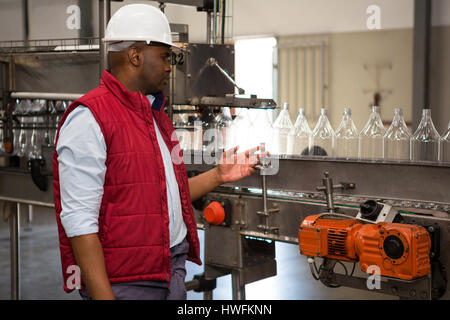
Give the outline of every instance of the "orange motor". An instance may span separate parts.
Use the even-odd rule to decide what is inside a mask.
[[[430,255],[431,242],[430,237],[426,229],[420,226],[394,223],[363,224],[355,219],[337,219],[323,218],[319,215],[308,216],[302,223],[298,235],[301,254],[313,257],[317,256],[332,259],[354,262],[360,262],[361,270],[366,272],[369,266],[379,267],[380,275],[407,280],[419,278],[430,273]]]

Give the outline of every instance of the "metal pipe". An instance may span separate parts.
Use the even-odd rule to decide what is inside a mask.
[[[215,44],[217,43],[217,0],[214,0],[214,4],[213,11],[214,9],[213,18],[213,35],[212,39],[214,45]]]
[[[206,41],[208,44],[212,44],[211,41],[211,12],[208,11],[207,14],[207,37]]]
[[[23,20],[23,28],[24,26],[23,33],[23,37],[25,46],[27,47],[28,45],[30,31],[29,12],[29,4],[28,0],[22,0]]]
[[[232,270],[232,299],[235,300],[245,300],[245,285],[241,285],[241,274],[240,270]]]
[[[413,126],[417,127],[421,118],[423,108],[430,108],[429,92],[430,86],[430,50],[431,28],[431,9],[432,4],[431,0],[414,0],[414,7],[413,58],[413,112],[412,116]]]
[[[21,204],[25,204],[38,206],[54,208],[54,203],[49,203],[31,200],[22,199],[9,197],[1,196],[0,197],[0,201],[4,201],[16,203]]]
[[[8,91],[14,91],[16,86],[15,75],[15,57],[11,55],[8,67]]]
[[[225,42],[225,28],[226,10],[226,0],[222,0],[222,21],[221,30],[222,28],[221,37],[221,43],[224,44]]]
[[[325,104],[324,87],[325,72],[324,63],[324,43],[322,42],[321,41],[320,48],[320,90],[321,108],[325,108]]]
[[[303,108],[305,108],[305,110],[308,110],[307,105],[307,51],[306,47],[304,47],[302,48],[303,56]]]
[[[263,200],[263,204],[264,212],[267,213],[267,190],[266,179],[266,175],[264,174],[262,174],[262,184]]]
[[[315,54],[316,56],[315,48],[313,47],[311,48],[312,52],[312,60],[311,67],[312,65],[312,70],[311,74],[312,78],[311,82],[312,86],[311,90],[312,94],[312,98],[313,116],[315,120],[316,118],[316,112],[317,108],[316,103],[316,88],[315,84],[316,78],[315,79],[316,71],[316,63]]]
[[[299,107],[298,106],[298,89],[299,85],[298,68],[298,48],[295,48],[295,56],[294,54],[295,61],[294,65],[295,75],[295,90],[294,88],[295,96],[295,108]]]
[[[33,216],[34,210],[33,205],[28,205],[28,211],[27,226],[25,228],[26,231],[30,231],[32,230],[32,226]]]
[[[99,76],[101,76],[104,70],[108,68],[107,54],[106,43],[103,43],[102,40],[105,35],[105,30],[111,14],[111,9],[110,0],[99,0],[99,39],[100,55],[99,72]]]
[[[10,217],[10,247],[11,269],[11,300],[17,300],[21,299],[20,282],[20,225],[20,205],[18,202],[17,205],[16,210],[12,211]]]
[[[7,64],[3,62],[1,63],[2,69],[2,101],[3,107],[5,107],[6,109],[8,97],[8,90],[9,86],[8,81],[8,71]]]
[[[36,99],[57,100],[76,100],[82,96],[84,94],[80,93],[56,93],[34,92],[12,92],[11,94],[11,98],[28,99]]]

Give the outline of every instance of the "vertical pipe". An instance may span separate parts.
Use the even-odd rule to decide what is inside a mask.
[[[20,225],[20,205],[18,202],[16,208],[12,210],[10,217],[10,247],[11,269],[11,300],[17,300],[21,299],[20,282]]]
[[[15,57],[13,54],[11,57],[10,55],[10,60],[8,66],[8,91],[10,92],[15,91],[16,86],[15,75]]]
[[[414,33],[413,56],[413,125],[415,128],[419,124],[423,108],[430,108],[429,93],[430,50],[431,6],[431,0],[415,0],[414,5]]]
[[[324,87],[325,83],[324,82],[325,75],[324,56],[324,45],[323,41],[321,41],[320,46],[320,94],[321,104],[321,108],[325,108],[325,104]]]
[[[239,270],[232,270],[232,299],[235,300],[245,300],[245,285],[241,285],[241,271]]]
[[[316,108],[317,110],[316,101],[316,76],[316,61],[315,56],[316,54],[315,49],[316,51],[314,44],[312,47],[311,45],[312,55],[312,60],[311,64],[312,68],[311,75],[312,77],[311,82],[312,86],[311,90],[312,96],[312,103],[314,122],[316,118]]]
[[[212,41],[213,39],[213,44],[216,44],[217,42],[217,0],[214,0],[214,4],[213,11],[214,9],[213,16],[213,36]]]
[[[286,61],[287,61],[286,67],[287,71],[287,80],[286,84],[287,92],[287,96],[286,100],[288,103],[290,98],[291,92],[290,92],[291,74],[290,64],[291,56],[291,48],[289,47],[286,48],[287,53],[287,57]],[[283,69],[285,69],[284,67]]]
[[[303,107],[306,109],[304,110],[308,110],[307,105],[307,47],[305,46],[302,47],[303,57]]]
[[[30,31],[29,12],[29,4],[28,0],[22,0],[23,20],[23,28],[24,26],[23,33],[23,38],[25,47],[28,47],[29,35]]]
[[[80,7],[81,17],[81,26],[79,30],[80,44],[90,44],[88,40],[83,38],[89,38],[93,37],[93,21],[92,12],[93,6],[92,8],[93,2],[90,0],[78,0],[78,6]]]
[[[32,230],[33,213],[33,205],[28,205],[28,212],[27,225],[25,229],[25,230],[30,231]]]
[[[209,11],[207,11],[207,38],[206,40],[207,44],[211,44],[212,43],[211,40],[211,21],[212,23],[211,16],[211,12]]]
[[[9,86],[8,79],[9,81],[8,75],[8,71],[7,64],[2,62],[1,64],[2,68],[2,103],[4,108],[6,108],[8,101],[8,92]]]
[[[225,40],[225,26],[226,8],[226,0],[222,0],[222,16],[221,33],[221,43],[224,44]]]
[[[277,46],[273,47],[272,56],[273,67],[272,70],[272,89],[273,87],[272,99],[274,99],[274,101],[278,101],[279,94],[278,91],[279,85],[278,87],[279,81],[279,67],[278,60],[279,62],[278,56],[279,52],[279,48],[280,47]]]
[[[298,67],[298,51],[299,51],[298,47],[296,47],[294,48],[295,52],[294,58],[295,60],[294,66],[295,74],[295,89],[294,87],[295,95],[295,104],[294,109],[297,110],[298,108],[298,90],[299,86]]]
[[[105,30],[108,22],[110,18],[111,12],[110,0],[99,0],[99,46],[100,50],[99,51],[100,55],[99,72],[99,76],[101,76],[104,70],[108,68],[106,44],[101,41],[105,35]]]

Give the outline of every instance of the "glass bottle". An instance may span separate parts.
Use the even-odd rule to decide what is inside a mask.
[[[46,111],[46,100],[39,99],[35,99],[32,104],[31,107],[31,113],[35,114],[37,113],[41,113],[45,111]]]
[[[54,106],[57,113],[58,112],[63,112],[67,109],[67,105],[68,106],[66,101],[63,101],[59,100],[57,101],[56,102]]]
[[[237,115],[233,121],[231,125],[232,147],[239,146],[239,151],[245,151],[249,146],[248,135],[249,137],[249,129],[251,125],[248,115],[248,110],[245,108],[240,108]]]
[[[440,158],[442,162],[450,162],[450,122],[449,122],[447,130],[443,135],[441,139],[441,149]]]
[[[384,138],[384,159],[403,160],[409,160],[410,156],[410,144],[411,134],[404,120],[403,113],[402,109],[398,108],[394,108],[394,117],[392,123],[387,132]]]
[[[439,146],[440,138],[439,134],[435,128],[434,124],[431,117],[431,109],[423,109],[422,117],[420,123],[418,127],[412,136],[410,145],[411,151],[411,157],[410,157],[412,161],[439,161]]]
[[[267,110],[263,109],[253,109],[254,116],[250,130],[251,131],[249,136],[250,140],[249,145],[252,148],[259,146],[263,144],[265,145],[265,149],[269,151],[271,150],[272,130],[272,126],[270,122],[269,117]]]
[[[30,140],[30,144],[28,150],[28,158],[31,159],[41,159],[42,157],[41,146],[42,148],[42,141],[40,131],[38,127],[38,121],[37,117],[34,117],[34,120],[32,126],[32,132]]]
[[[341,158],[358,158],[358,151],[359,135],[351,116],[352,114],[350,108],[344,108],[343,116],[340,124],[338,128],[335,133],[335,143],[336,157]]]
[[[21,131],[20,126],[20,122],[18,121],[13,121],[13,149],[11,155],[13,156],[17,156],[19,152],[20,148],[20,145],[19,140]]]
[[[23,113],[22,107],[23,105],[20,100],[21,99],[16,99],[15,102],[12,114],[15,115],[19,115]]]
[[[32,113],[32,101],[29,99],[23,99],[20,104],[21,104],[20,108],[21,114],[28,114]]]
[[[386,131],[382,122],[380,114],[380,106],[372,106],[372,112],[367,123],[361,132],[359,136],[359,159],[383,159],[384,155],[384,148],[383,144],[384,138]]]
[[[316,156],[323,156],[334,157],[335,134],[327,116],[327,110],[324,108],[322,108],[318,121],[312,133],[309,149],[309,155]]]
[[[280,113],[276,119],[273,125],[273,141],[272,150],[268,150],[273,153],[280,155],[287,154],[287,142],[288,136],[293,127],[288,110],[289,104],[285,102]]]
[[[201,115],[202,127],[202,132],[203,150],[205,151],[207,148],[211,150],[217,150],[217,126],[214,113],[213,107],[208,107],[203,110]]]
[[[287,145],[288,143],[287,153],[291,155],[309,155],[309,144],[311,136],[311,131],[308,122],[306,118],[305,109],[300,107],[298,110],[299,112],[293,128],[290,132],[288,136],[288,140]]]
[[[18,157],[24,157],[28,156],[29,152],[29,145],[30,139],[28,131],[29,131],[27,127],[29,124],[28,118],[23,117],[22,119],[20,132],[18,141],[19,143],[19,148],[17,154]]]
[[[229,107],[223,107],[218,115],[217,115],[215,120],[217,125],[218,137],[218,148],[221,150],[228,150],[229,141],[229,133],[232,121],[231,112]]]

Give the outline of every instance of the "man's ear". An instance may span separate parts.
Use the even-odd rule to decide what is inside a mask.
[[[133,46],[131,46],[128,50],[128,59],[133,66],[137,67],[141,65],[142,53],[141,53],[142,51],[137,48]]]

